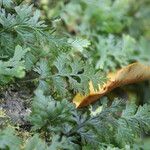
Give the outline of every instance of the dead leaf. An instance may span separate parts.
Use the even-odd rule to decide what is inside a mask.
[[[101,88],[100,86],[98,91],[94,91],[94,89],[91,81],[89,84],[89,87],[90,91],[89,95],[83,95],[79,93],[74,97],[73,102],[76,106],[77,108],[86,106],[94,102],[109,92],[118,87],[128,84],[139,82],[145,80],[149,80],[150,78],[150,66],[147,66],[138,62],[131,64],[113,73],[109,73],[108,75],[108,79],[109,79]]]

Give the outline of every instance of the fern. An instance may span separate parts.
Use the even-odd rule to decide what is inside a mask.
[[[132,59],[133,62],[134,58],[132,58],[133,54],[134,54],[136,49],[135,44],[135,40],[129,36],[125,35],[124,34],[122,40],[115,39],[113,35],[109,35],[109,37],[107,38],[102,37],[98,36],[98,41],[96,45],[97,50],[97,54],[96,54],[98,59],[96,63],[96,67],[99,68],[106,70],[111,70],[116,68],[120,65],[121,66],[128,64]]]
[[[39,15],[40,15],[39,11],[35,11],[33,15],[32,10],[32,6],[25,5],[21,5],[13,8],[15,12],[14,14],[8,13],[7,13],[5,9],[1,8],[0,13],[1,34],[1,49],[3,49],[3,55],[8,55],[13,54],[13,48],[14,48],[16,44],[25,45],[26,47],[30,47],[32,44],[32,48],[38,45],[40,41],[36,39],[40,36],[41,36],[42,31],[46,26],[42,23],[44,22],[39,21]],[[4,45],[7,43],[9,43],[7,47]],[[36,45],[34,44],[35,42],[36,40]],[[40,44],[42,44],[41,42]]]
[[[11,150],[19,150],[20,148],[21,143],[21,139],[15,135],[15,130],[12,128],[6,128],[5,130],[1,131],[0,132],[0,148],[3,149],[8,149],[9,148]]]
[[[149,110],[149,106],[140,106],[135,115],[136,106],[129,103],[125,110],[125,103],[122,101],[117,101],[113,103],[111,107],[103,107],[102,111],[101,111],[95,115],[90,117],[89,115],[85,113],[79,112],[70,104],[66,101],[58,102],[54,101],[52,98],[44,96],[41,91],[37,91],[36,96],[34,100],[32,108],[33,112],[31,114],[30,119],[33,125],[34,125],[34,129],[44,129],[46,132],[45,128],[52,133],[59,134],[57,135],[62,135],[67,138],[72,138],[73,141],[78,141],[81,137],[81,145],[91,144],[95,143],[94,144],[96,148],[101,143],[105,143],[109,144],[114,142],[119,144],[123,147],[127,144],[131,144],[135,142],[135,140],[139,135],[139,133],[149,131],[149,117],[150,119]],[[122,112],[121,116],[118,115]]]
[[[149,32],[148,25],[149,1],[145,0],[138,2],[134,0],[93,0],[92,3],[88,0],[64,1],[44,2],[40,0],[31,5],[23,0],[0,0],[0,83],[1,87],[0,92],[0,99],[4,99],[0,103],[0,110],[2,110],[1,118],[3,119],[1,123],[3,128],[0,132],[0,149],[25,150],[30,150],[34,149],[41,150],[61,150],[65,149],[70,150],[89,150],[93,149],[97,150],[120,149],[146,149],[144,143],[144,134],[150,133],[150,106],[143,101],[141,102],[142,106],[123,100],[114,99],[111,102],[107,97],[103,97],[100,101],[88,107],[77,110],[71,101],[75,94],[79,92],[85,95],[89,93],[89,82],[92,82],[95,91],[107,81],[106,74],[132,62],[139,61],[149,64]],[[9,127],[10,117],[8,123],[3,112],[9,117],[8,109],[3,106],[9,104],[9,99],[7,99],[7,93],[12,94],[17,94],[17,100],[24,100],[22,105],[27,108],[31,113],[26,115],[26,121],[14,127]],[[149,99],[149,82],[138,85],[143,89],[142,98]],[[24,97],[24,93],[28,93],[29,90],[28,98]],[[12,102],[16,100],[11,97]],[[43,10],[38,10],[36,7]]]
[[[68,102],[65,100],[58,102],[53,100],[52,97],[46,97],[44,96],[42,91],[38,91],[37,90],[36,95],[33,105],[33,110],[31,116],[31,121],[35,126],[35,128],[41,128],[48,125],[50,126],[56,124],[61,124],[67,120],[69,120],[69,117],[71,113],[72,108],[73,109],[71,105],[68,106]],[[51,124],[48,124],[49,123]]]
[[[46,83],[53,85],[54,91],[61,95],[63,95],[65,96],[69,90],[73,90],[75,92],[88,93],[89,91],[89,81],[92,81],[93,85],[95,89],[98,89],[98,84],[103,85],[107,79],[102,72],[98,71],[95,71],[93,67],[78,58],[77,57],[73,58],[68,55],[62,54],[56,59],[51,67],[53,70],[51,69],[50,71],[50,66],[49,66],[47,61],[46,60],[42,60],[37,64],[37,68],[34,70],[40,74],[39,80],[40,78],[39,85],[40,83],[39,87],[42,87],[46,89],[46,88],[48,84]]]
[[[7,61],[0,61],[0,80],[1,84],[5,84],[9,82],[9,81],[13,79],[13,77],[22,78],[25,76],[25,64],[24,60],[21,59],[25,59],[25,57],[26,53],[30,50],[28,49],[22,49],[22,47],[20,46],[16,46],[14,56]]]
[[[83,112],[78,111],[74,108],[72,104],[71,104],[66,101],[59,102],[55,101],[51,98],[43,95],[42,91],[36,91],[36,96],[33,102],[32,108],[32,112],[29,119],[33,125],[34,130],[41,130],[46,133],[46,139],[50,142],[47,145],[37,134],[27,140],[24,144],[25,149],[39,148],[44,149],[58,149],[58,148],[62,149],[66,148],[71,150],[89,147],[97,149],[101,149],[112,148],[118,145],[109,144],[113,142],[118,143],[122,147],[130,144],[131,148],[133,146],[132,143],[134,143],[137,136],[141,132],[145,131],[149,131],[150,126],[149,125],[150,114],[149,113],[149,105],[141,106],[137,109],[136,108],[137,106],[132,104],[128,104],[125,109],[125,102],[116,100],[111,106],[103,106],[102,111],[91,117],[87,114]],[[14,133],[10,132],[9,135],[3,131],[0,135],[0,139],[4,140],[4,134],[7,138],[7,135],[14,138]],[[120,116],[120,112],[123,110],[121,117]],[[7,147],[12,147],[6,143]],[[15,146],[21,146],[21,143]],[[37,143],[41,143],[38,147]],[[50,132],[52,134],[47,134]],[[0,146],[2,148],[3,148],[1,144]]]
[[[118,1],[118,0],[113,1],[109,0],[105,1],[101,0],[95,0],[91,3],[90,1],[77,2],[73,1],[67,4],[63,9],[62,17],[66,23],[67,29],[75,32],[77,37],[80,38],[87,37],[91,44],[86,51],[85,49],[79,52],[89,61],[93,63],[96,68],[100,68],[105,71],[111,71],[121,67],[134,61],[144,61],[145,63],[149,63],[149,59],[147,57],[149,53],[146,47],[144,46],[149,45],[147,41],[149,38],[146,39],[142,37],[143,40],[135,39],[130,32],[124,32],[124,30],[131,26],[132,22],[136,22],[134,18],[130,16],[132,12],[134,8],[133,4],[135,3],[135,0],[124,1],[122,0]],[[138,7],[142,9],[144,5],[137,4],[137,8]],[[146,10],[147,14],[150,12]],[[132,13],[136,13],[136,11]],[[144,41],[144,45],[142,44]]]
[[[146,132],[150,130],[150,110],[149,106],[145,104],[142,108],[141,105],[137,110],[136,105],[132,104],[128,105],[127,106],[127,107],[123,112],[121,117],[118,121],[119,125],[117,130],[118,130],[116,135],[118,144],[121,144],[123,146],[127,144],[129,144],[134,143],[136,138],[140,136],[142,136],[141,135],[143,131]]]
[[[25,144],[24,145],[25,148],[23,149],[28,150],[34,150],[32,149],[41,150],[46,150],[47,148],[47,146],[45,142],[41,139],[40,138],[38,134],[33,135],[35,136],[28,138],[30,139],[27,139]]]
[[[31,70],[31,69],[37,61],[38,60],[38,56],[45,57],[50,52],[49,56],[54,55],[58,56],[58,50],[67,51],[68,48],[69,50],[69,45],[65,39],[60,39],[51,34],[54,31],[46,27],[48,26],[43,23],[45,22],[40,20],[40,11],[38,10],[33,11],[33,5],[21,4],[18,6],[12,1],[8,1],[8,4],[12,3],[11,8],[13,10],[7,10],[7,8],[5,8],[5,2],[1,3],[3,4],[1,8],[0,9],[0,38],[0,42],[1,56],[7,56],[10,58],[11,55],[13,55],[15,46],[17,45],[21,45],[26,48],[30,47],[30,54],[29,52],[25,59],[26,68],[27,70]],[[55,51],[51,51],[46,47],[50,47],[49,46],[53,49],[55,49]],[[63,44],[63,49],[62,47]]]
[[[63,77],[67,78],[69,83],[70,83],[71,89],[72,89],[76,92],[87,93],[89,92],[87,87],[89,86],[89,81],[91,80],[93,84],[95,89],[98,89],[98,84],[102,85],[106,80],[106,79],[101,72],[96,72],[90,64],[86,64],[77,58],[73,58],[72,60],[71,58],[64,56],[66,55],[61,55],[54,63],[55,67],[57,68],[58,72],[56,75],[59,77]]]

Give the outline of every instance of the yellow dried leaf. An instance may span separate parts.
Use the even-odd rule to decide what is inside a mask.
[[[101,87],[100,87],[98,91],[94,91],[94,89],[91,81],[89,84],[90,93],[89,94],[84,96],[79,93],[74,97],[73,102],[74,104],[75,102],[76,107],[83,107],[89,105],[89,104],[94,102],[98,99],[114,89],[115,88],[128,84],[139,82],[141,81],[150,79],[150,66],[147,66],[138,62],[131,64],[113,73],[109,73],[108,75],[108,79],[110,79]]]

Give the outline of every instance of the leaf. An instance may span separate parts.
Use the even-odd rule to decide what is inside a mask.
[[[35,97],[33,101],[32,108],[32,112],[29,118],[29,119],[34,126],[34,129],[39,129],[45,126],[55,126],[55,128],[58,123],[59,125],[68,120],[70,120],[71,112],[74,108],[73,105],[66,100],[62,100],[61,102],[55,100],[50,96],[46,96],[44,95],[42,90],[36,90],[35,95]]]
[[[25,145],[25,150],[46,150],[46,146],[47,147],[45,142],[40,139],[38,134],[35,134],[34,136],[28,139]]]
[[[45,78],[50,75],[50,69],[46,60],[42,59],[37,63],[37,67],[33,70],[35,71],[39,74],[40,74],[41,79],[42,78]]]
[[[0,80],[2,83],[0,84],[5,83],[6,83],[10,81],[13,77],[22,78],[25,76],[25,63],[23,59],[25,56],[25,54],[30,50],[28,49],[22,49],[22,47],[18,45],[17,47],[16,45],[14,56],[7,61],[1,61],[0,59]]]
[[[13,1],[11,0],[0,0],[0,7],[3,3],[3,6],[7,8],[11,8],[11,7],[13,3]]]
[[[103,74],[99,71],[96,71],[93,66],[89,64],[84,62],[78,58],[74,57],[75,58],[72,58],[63,54],[64,55],[60,55],[54,63],[54,64],[57,69],[58,73],[57,72],[53,78],[53,80],[57,80],[61,78],[64,79],[60,81],[61,85],[62,86],[58,86],[54,88],[58,88],[57,87],[61,90],[58,91],[62,91],[63,88],[64,90],[64,85],[66,84],[62,84],[65,80],[67,84],[69,81],[69,88],[74,91],[76,92],[87,93],[89,92],[89,86],[88,82],[91,80],[94,86],[94,90],[95,89],[99,88],[97,86],[98,84],[102,85],[105,81],[106,79]],[[62,87],[61,89],[58,87]],[[57,82],[58,84],[58,81]]]
[[[123,35],[121,39],[116,38],[115,36],[110,34],[108,37],[100,36],[98,36],[98,41],[96,44],[96,49],[95,53],[97,53],[98,57],[98,58],[96,61],[96,68],[99,68],[104,70],[105,71],[114,71],[117,67],[121,67],[125,65],[129,64],[130,60],[132,60],[134,56],[135,48],[136,43],[134,38],[133,38],[128,35]]]
[[[100,98],[105,95],[109,92],[118,87],[128,84],[139,82],[145,80],[149,80],[150,78],[150,67],[149,65],[145,65],[138,62],[131,64],[115,72],[110,72],[107,77],[108,77],[109,80],[101,87],[100,86],[99,90],[94,90],[92,83],[93,82],[89,82],[90,88],[90,94],[85,96],[79,93],[74,97],[73,102],[74,104],[75,102],[76,107],[81,107],[89,105],[89,104],[94,102]]]
[[[15,134],[15,132],[13,128],[6,128],[5,130],[1,131],[0,132],[0,149],[8,149],[9,147],[9,150],[20,150],[20,146],[21,142],[20,138],[18,138]]]
[[[137,108],[138,107],[134,104],[130,104],[128,103],[125,110],[124,109],[121,118],[119,118],[118,122],[118,126],[117,131],[115,136],[116,138],[117,143],[121,145],[123,147],[127,144],[129,144],[134,143],[137,136],[140,136],[143,131],[146,133],[150,130],[150,106],[145,104],[144,106],[140,106]]]
[[[90,42],[86,39],[76,38],[78,39],[72,40],[74,39],[70,39],[69,38],[68,43],[70,43],[74,49],[80,52],[83,52],[84,48],[87,48],[90,44]]]
[[[61,137],[61,142],[60,140],[60,136],[58,135],[54,135],[52,138],[52,142],[50,146],[49,145],[49,150],[56,150],[61,149],[74,150],[74,149],[70,143],[69,145],[69,143],[65,137]]]
[[[56,91],[60,94],[64,96],[66,95],[67,91],[66,87],[67,87],[66,83],[63,78],[59,77],[54,77],[56,78],[52,78],[52,79],[54,86],[54,90]]]

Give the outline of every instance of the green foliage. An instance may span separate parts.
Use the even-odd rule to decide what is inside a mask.
[[[108,144],[113,142],[118,144],[122,147],[128,144],[128,145],[134,143],[136,138],[142,134],[140,133],[144,131],[146,132],[150,130],[150,115],[149,110],[150,110],[148,105],[140,106],[137,110],[137,106],[132,104],[128,104],[125,109],[125,103],[121,101],[117,101],[117,100],[113,103],[111,107],[103,107],[102,111],[98,112],[95,116],[90,116],[86,113],[78,112],[69,102],[65,101],[58,102],[47,96],[47,97],[43,95],[42,91],[36,91],[36,97],[34,98],[32,112],[30,118],[31,123],[34,125],[33,129],[42,129],[44,132],[48,130],[53,133],[67,137],[66,141],[72,139],[72,143],[81,138],[81,145],[89,144],[93,144],[97,147],[101,143],[106,143]],[[122,116],[119,115],[123,109]],[[114,146],[118,146],[115,143]]]
[[[29,50],[30,49],[22,49],[22,47],[18,45],[15,49],[14,56],[7,61],[0,61],[0,79],[1,85],[4,84],[8,83],[9,81],[13,79],[13,77],[22,78],[25,76],[25,61],[21,59],[24,59],[26,54]]]
[[[61,137],[58,135],[54,135],[52,139],[51,145],[47,148],[50,150],[64,149],[73,150],[76,148],[72,146],[68,141],[66,137]]]
[[[80,30],[84,29],[84,31],[89,29],[93,29],[97,31],[109,33],[120,33],[124,28],[130,24],[130,18],[128,15],[128,11],[132,2],[134,2],[134,0],[125,0],[127,1],[121,0],[115,0],[114,2],[110,0],[95,0],[91,2],[91,1],[82,0],[81,3],[82,4],[83,2],[83,5],[80,5],[78,1],[77,2],[75,1],[66,5],[65,11],[62,15],[62,17],[64,17],[66,23],[70,25],[68,26],[74,26],[72,27],[77,28],[79,27],[75,27],[76,23],[79,19],[82,19],[83,21],[80,26],[84,27]],[[89,25],[88,27],[89,23],[91,23],[90,26]],[[82,14],[85,13],[85,15]],[[83,13],[82,11],[83,9]],[[72,16],[72,20],[71,18]]]
[[[101,72],[96,72],[90,64],[86,64],[80,60],[81,59],[74,57],[76,58],[71,59],[71,58],[64,56],[66,55],[61,55],[61,56],[57,58],[57,59],[54,63],[54,64],[58,71],[57,76],[60,77],[66,77],[68,80],[72,89],[76,92],[87,93],[89,92],[87,87],[90,85],[88,85],[90,80],[93,82],[95,89],[98,89],[98,86],[95,86],[99,84],[102,85],[105,81],[105,77],[104,79],[103,75],[101,79]]]
[[[85,62],[79,59],[81,58],[68,56],[64,54],[61,54],[54,62],[51,68],[53,68],[53,70],[51,69],[50,71],[50,67],[46,61],[47,60],[42,60],[39,62],[38,63],[36,69],[33,69],[40,75],[40,79],[39,84],[40,82],[39,88],[41,87],[45,89],[48,87],[46,82],[53,85],[53,90],[59,94],[65,96],[69,90],[73,90],[75,92],[88,93],[89,91],[89,81],[92,81],[93,84],[95,89],[98,89],[98,84],[103,85],[103,84],[106,80],[106,77],[104,77],[103,73],[99,71],[95,71],[94,67],[92,66],[88,63],[83,63]]]
[[[41,40],[38,40],[39,37],[42,36],[42,30],[44,30],[46,26],[42,23],[44,22],[39,21],[40,12],[38,10],[33,13],[32,8],[32,6],[25,5],[22,5],[18,6],[12,7],[13,11],[16,11],[13,14],[9,13],[2,7],[0,13],[1,34],[1,49],[3,50],[1,53],[1,54],[10,56],[12,55],[14,51],[14,47],[18,44],[22,45],[26,47],[30,47],[30,46],[34,49],[41,44]],[[7,46],[5,45],[8,44]]]
[[[87,37],[92,45],[87,49],[89,50],[80,51],[83,56],[89,61],[93,63],[96,68],[100,68],[105,71],[115,70],[117,68],[130,63],[137,60],[143,61],[149,63],[149,59],[147,57],[149,53],[148,46],[145,50],[145,46],[149,44],[149,38],[145,37],[141,37],[141,34],[138,34],[138,40],[136,35],[132,33],[137,31],[141,32],[141,24],[136,24],[136,31],[132,28],[137,19],[133,14],[139,14],[144,12],[140,10],[148,3],[147,1],[139,3],[135,2],[135,0],[114,0],[116,1],[108,0],[105,1],[101,0],[95,0],[91,2],[83,0],[81,1],[72,1],[63,7],[62,19],[66,22],[67,30],[75,32],[79,39],[81,37]],[[150,12],[146,9],[147,10],[145,14],[142,19],[147,19],[146,20],[148,26],[148,22],[147,15]]]
[[[149,54],[150,56],[149,45],[149,8],[150,4],[148,0],[137,1],[133,0],[66,0],[64,1],[42,0],[29,4],[24,0],[0,0],[0,84],[2,88],[0,92],[0,99],[7,95],[3,93],[3,87],[11,88],[8,83],[15,83],[20,89],[14,89],[19,93],[28,89],[31,94],[27,100],[29,104],[25,104],[30,113],[27,117],[25,124],[19,124],[16,131],[10,127],[0,131],[0,149],[8,149],[17,150],[21,149],[30,150],[34,149],[39,150],[61,150],[65,149],[70,150],[92,150],[90,149],[101,150],[137,149],[145,148],[141,141],[144,139],[144,134],[150,133],[150,107],[147,101],[141,101],[141,106],[122,100],[114,99],[113,102],[108,102],[108,98],[102,98],[100,102],[82,109],[76,109],[74,105],[70,102],[76,93],[89,94],[89,82],[92,81],[95,91],[107,81],[106,74],[132,62],[138,61],[150,64]],[[142,98],[149,99],[149,82],[145,85],[138,85],[143,89]],[[40,8],[42,13],[36,7]],[[10,92],[7,89],[6,93]],[[2,101],[2,107],[4,110]]]
[[[89,41],[86,39],[80,39],[82,38],[78,39],[80,38],[73,40],[75,39],[71,39],[71,37],[68,41],[76,51],[83,52],[84,48],[88,48],[90,45],[90,41]]]
[[[128,103],[125,109],[125,101],[115,100],[111,106],[103,105],[102,110],[94,115],[90,116],[86,113],[77,111],[72,104],[66,101],[58,102],[54,100],[47,96],[43,95],[42,91],[36,91],[36,97],[34,98],[32,108],[33,110],[30,116],[30,120],[33,125],[34,130],[39,130],[45,133],[47,141],[51,141],[47,145],[37,134],[27,140],[23,147],[27,150],[34,149],[32,148],[39,149],[50,149],[54,150],[67,148],[72,150],[77,149],[88,147],[101,149],[112,148],[119,145],[121,147],[127,147],[127,145],[132,148],[134,142],[136,142],[136,137],[140,135],[144,131],[149,131],[150,125],[150,115],[149,110],[150,110],[148,105],[141,106],[137,109],[136,105]],[[5,141],[4,137],[6,136],[6,139],[8,133],[3,131],[0,137],[2,139],[4,139],[0,141]],[[19,139],[13,135],[15,134],[10,130],[8,136],[11,136],[10,141],[14,138]],[[4,143],[9,147],[11,145]],[[117,144],[111,145],[112,142]],[[18,143],[17,146],[22,143]]]
[[[22,45],[23,48],[30,48],[30,53],[28,53],[25,59],[26,69],[27,70],[31,70],[31,68],[33,68],[35,62],[37,62],[39,56],[44,58],[48,54],[49,56],[54,55],[58,56],[57,52],[59,49],[59,53],[65,49],[66,52],[68,48],[67,43],[64,39],[55,38],[55,36],[51,34],[54,31],[50,28],[46,28],[48,26],[43,23],[45,22],[40,20],[40,11],[36,9],[34,12],[33,5],[24,4],[20,4],[19,7],[15,2],[11,1],[7,1],[12,3],[13,4],[11,8],[12,9],[7,9],[7,8],[4,1],[3,0],[3,4],[0,8],[0,42],[1,56],[10,58],[14,53],[15,46],[18,45]],[[49,47],[54,50],[50,51]],[[63,49],[62,47],[63,44]]]
[[[28,150],[34,150],[32,149],[39,150],[46,150],[47,148],[47,147],[46,143],[39,138],[39,135],[35,134],[34,136],[28,139],[27,140],[24,146],[25,148],[23,149]]]
[[[35,129],[41,128],[48,125],[49,126],[53,126],[53,128],[57,126],[55,125],[60,125],[64,122],[71,119],[69,117],[73,108],[71,105],[67,105],[70,103],[65,100],[61,101],[61,102],[53,100],[53,98],[52,97],[48,97],[44,96],[42,91],[36,91],[36,96],[34,100],[33,105],[31,117],[31,121],[34,126]]]
[[[146,132],[150,130],[150,109],[149,105],[146,105],[146,103],[143,107],[139,106],[137,110],[137,106],[134,104],[129,104],[131,105],[127,105],[126,109],[123,112],[121,117],[118,122],[119,124],[117,131],[118,130],[116,135],[118,144],[121,144],[123,146],[127,144],[130,144],[136,141],[134,140],[141,135],[141,131],[145,131]]]
[[[4,129],[6,130],[0,131],[0,149],[5,149],[3,150],[7,149],[14,150],[18,150],[20,149],[19,145],[20,147],[21,142],[20,138],[15,135],[15,130],[13,128],[9,127],[9,128]]]
[[[110,36],[106,38],[104,37],[98,36],[98,41],[96,45],[97,51],[95,58],[96,57],[98,58],[96,63],[96,67],[99,68],[106,70],[112,70],[120,66],[120,67],[127,64],[133,59],[135,50],[135,43],[136,43],[134,39],[127,35],[123,35],[122,39],[118,39],[113,36],[114,35],[108,35]]]

